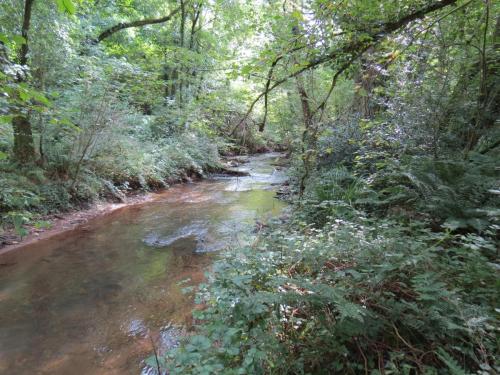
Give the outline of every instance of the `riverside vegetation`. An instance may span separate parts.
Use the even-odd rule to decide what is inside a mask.
[[[0,4],[0,209],[4,227],[15,227],[21,235],[29,221],[38,225],[42,214],[67,210],[106,196],[120,196],[131,190],[159,188],[190,174],[201,174],[219,168],[219,155],[280,148],[287,151],[291,162],[288,196],[293,213],[263,226],[252,245],[222,251],[205,283],[197,288],[194,332],[174,351],[148,360],[152,367],[180,374],[499,374],[498,240],[499,236],[499,50],[500,25],[497,2],[489,0],[422,0],[190,1],[6,0]]]

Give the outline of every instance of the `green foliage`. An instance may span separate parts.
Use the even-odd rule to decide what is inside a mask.
[[[24,228],[24,225],[29,223],[32,216],[31,212],[25,211],[10,211],[5,214],[2,219],[6,221],[11,223],[14,227],[15,233],[21,237],[25,237],[28,233],[27,229]]]
[[[345,167],[338,167],[340,168],[326,169],[319,173],[309,180],[308,188],[303,199],[303,206],[298,214],[305,220],[320,227],[330,220],[335,217],[347,216],[356,214],[357,203],[362,199],[369,195],[370,191],[366,185],[364,180],[356,176]]]
[[[76,10],[72,0],[56,0],[56,1],[59,11],[63,12],[67,12],[69,14],[74,14]]]
[[[493,236],[472,240],[474,247],[458,236],[449,237],[433,234],[420,225],[405,229],[394,222],[360,218],[355,221],[338,220],[317,231],[307,226],[301,230],[274,228],[252,248],[229,251],[215,265],[210,284],[202,286],[198,298],[205,308],[195,312],[195,318],[203,324],[197,327],[197,335],[187,339],[185,344],[173,354],[169,367],[172,373],[220,373],[227,374],[250,373],[293,374],[302,373],[399,373],[458,374],[495,366],[495,333],[498,327],[494,311],[498,274],[492,261],[495,257]]]
[[[151,33],[138,31],[138,37],[124,46],[112,42],[99,46],[87,45],[85,39],[107,26],[101,21],[108,16],[111,23],[121,21],[128,17],[143,18],[145,13],[159,4],[152,1],[129,13],[131,5],[78,2],[57,0],[53,2],[34,4],[30,26],[28,67],[15,65],[18,50],[25,41],[19,35],[18,18],[11,15],[22,10],[16,2],[4,2],[0,7],[0,36],[3,43],[0,47],[0,123],[0,159],[1,165],[0,210],[3,225],[19,227],[20,216],[24,225],[28,220],[36,223],[38,216],[84,206],[98,199],[123,197],[128,191],[156,189],[184,179],[189,175],[200,175],[218,165],[218,144],[222,144],[215,126],[211,126],[202,109],[207,105],[205,97],[201,106],[195,96],[202,96],[190,69],[199,65],[208,69],[218,56],[198,53],[199,44],[209,37],[200,30],[190,49],[176,46],[180,41],[165,37],[178,26],[165,24]],[[15,136],[9,124],[17,110],[29,115],[36,154],[36,165],[18,166],[12,157]],[[165,97],[166,80],[158,79],[159,72],[170,63],[162,57],[165,45],[187,56],[184,62],[171,65],[183,71],[182,79],[193,78],[189,83],[183,83],[183,96]],[[67,17],[64,13],[74,14],[78,9],[79,17]],[[207,104],[212,105],[219,97],[215,95]],[[20,84],[17,78],[22,73],[26,77]],[[181,76],[171,83],[178,87]],[[218,88],[218,84],[212,84],[209,89]],[[164,11],[169,5],[162,4]]]
[[[471,154],[468,160],[436,160],[425,157],[408,157],[397,160],[386,157],[380,159],[379,166],[374,173],[343,168],[324,168],[311,179],[304,200],[305,204],[301,213],[307,221],[321,225],[331,218],[345,215],[356,210],[363,210],[377,216],[393,216],[403,220],[417,219],[426,221],[434,226],[441,226],[453,231],[461,230],[481,232],[494,225],[498,225],[499,220],[498,201],[495,191],[498,181],[495,158],[479,154]]]
[[[470,155],[469,160],[435,160],[423,157],[411,158],[400,161],[389,161],[386,166],[367,178],[367,183],[369,187],[377,192],[377,199],[364,202],[371,204],[371,208],[387,212],[395,209],[406,210],[409,214],[417,212],[422,214],[452,230],[463,229],[482,231],[490,225],[498,221],[498,205],[495,194],[490,192],[497,186],[498,174],[495,168],[496,162],[494,158],[486,155]]]

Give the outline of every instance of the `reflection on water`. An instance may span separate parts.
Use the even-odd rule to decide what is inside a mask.
[[[182,294],[179,282],[190,278],[190,285],[199,283],[213,256],[213,251],[232,244],[248,240],[255,218],[278,214],[284,205],[273,197],[272,185],[283,181],[283,174],[275,170],[272,164],[277,155],[268,154],[252,158],[243,168],[251,173],[249,177],[221,178],[190,185],[177,186],[162,194],[153,202],[121,209],[77,229],[0,256],[0,282],[0,374],[139,374],[143,365],[142,360],[152,351],[152,342],[172,341],[181,334],[171,325],[189,325],[192,299]]]

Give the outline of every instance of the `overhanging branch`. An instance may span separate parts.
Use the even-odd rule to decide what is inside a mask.
[[[169,14],[161,18],[153,19],[146,19],[119,23],[111,27],[104,31],[99,35],[95,41],[96,43],[100,43],[103,40],[109,37],[119,31],[129,28],[139,27],[147,25],[164,23],[172,19],[175,15],[181,11],[181,7],[178,7]]]
[[[441,0],[431,4],[414,12],[402,17],[395,21],[389,21],[375,26],[373,31],[364,37],[362,41],[356,40],[308,62],[300,69],[276,81],[271,86],[269,79],[266,83],[264,91],[257,96],[244,116],[231,133],[233,135],[236,130],[248,117],[259,100],[263,97],[267,98],[267,95],[274,89],[290,79],[295,77],[306,71],[338,58],[343,55],[350,55],[347,65],[345,64],[340,67],[335,75],[338,79],[339,72],[341,73],[347,69],[351,64],[369,48],[377,44],[389,35],[415,21],[424,18],[425,16],[448,6],[456,4],[459,0]],[[263,126],[258,130],[263,131]]]

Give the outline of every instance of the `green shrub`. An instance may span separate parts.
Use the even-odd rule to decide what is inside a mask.
[[[308,181],[308,187],[302,203],[301,210],[297,213],[306,221],[320,227],[333,217],[344,217],[355,213],[356,202],[366,195],[368,191],[364,180],[356,176],[346,168],[342,167],[337,168],[323,169]]]
[[[44,213],[51,213],[62,212],[68,210],[72,205],[71,201],[72,197],[68,191],[68,187],[64,183],[60,182],[52,182],[41,185],[39,188],[39,194],[43,199],[44,205],[39,209],[42,209]]]
[[[318,231],[307,227],[302,231],[273,230],[256,246],[226,253],[216,264],[209,284],[202,286],[198,298],[204,309],[195,311],[194,317],[202,324],[197,326],[196,335],[188,339],[169,359],[169,368],[172,374],[350,374],[424,374],[492,373],[499,370],[496,362],[498,322],[495,318],[495,299],[498,293],[498,265],[491,263],[495,256],[495,244],[489,237],[459,237],[435,235],[419,226],[404,228],[393,222],[383,221],[372,222],[361,218],[357,223],[338,220]]]
[[[500,207],[498,201],[498,171],[495,157],[478,154],[471,154],[468,160],[454,159],[435,159],[428,157],[405,157],[400,160],[392,159],[384,159],[373,173],[368,173],[364,168],[351,170],[344,167],[330,167],[324,166],[309,180],[301,213],[305,220],[321,226],[330,218],[344,216],[354,209],[365,211],[378,216],[398,216],[401,220],[426,219],[436,227],[441,226],[453,230],[482,232],[492,225],[497,225],[500,217]]]
[[[499,216],[497,196],[493,193],[498,187],[498,173],[495,159],[484,155],[476,154],[471,156],[469,160],[454,160],[450,159],[436,160],[429,158],[411,158],[403,163],[393,162],[369,177],[370,188],[376,191],[378,195],[377,208],[386,210],[396,206],[426,214],[435,221],[451,229],[462,229],[480,231],[484,230],[492,223],[498,221]]]

